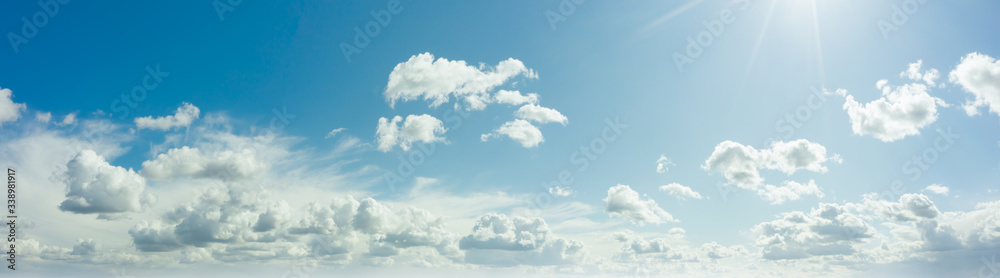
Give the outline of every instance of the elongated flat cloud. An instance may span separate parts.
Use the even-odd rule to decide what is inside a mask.
[[[445,138],[442,136],[447,130],[443,125],[442,121],[432,116],[425,114],[420,115],[410,115],[406,117],[405,122],[401,116],[395,116],[391,121],[385,117],[380,118],[376,132],[377,147],[379,151],[387,152],[398,145],[403,151],[408,151],[414,142],[430,143],[439,142],[444,142]]]
[[[200,112],[199,108],[189,103],[184,102],[176,111],[174,115],[158,117],[149,116],[137,118],[134,119],[137,128],[142,129],[165,130],[169,130],[176,127],[187,127],[195,120],[199,118]]]
[[[159,154],[155,159],[141,163],[144,168],[139,172],[144,176],[153,180],[167,180],[175,178],[213,178],[225,181],[234,180],[244,180],[259,177],[267,168],[266,163],[258,161],[252,149],[245,149],[238,151],[221,151],[206,155],[196,148],[185,147],[177,149],[172,149],[163,154]]]
[[[518,91],[499,90],[494,96],[493,99],[496,103],[503,104],[513,105],[530,104],[537,104],[539,100],[539,96],[534,93],[530,93],[526,95],[523,95]]]
[[[522,75],[528,78],[537,78],[537,74],[532,70],[528,68],[520,61],[512,58],[502,61],[493,67],[487,68],[470,66],[465,61],[440,58],[435,59],[434,55],[429,53],[424,53],[413,56],[405,62],[397,64],[389,76],[389,80],[383,95],[393,108],[397,100],[408,101],[422,98],[430,102],[430,107],[436,107],[448,102],[452,96],[466,99],[466,103],[475,110],[482,109],[489,98],[488,93],[493,89],[505,83],[511,78]]]
[[[659,187],[660,191],[665,191],[671,196],[677,197],[681,199],[689,198],[696,199],[702,199],[702,195],[696,192],[689,187],[684,186],[677,183],[673,183]]]
[[[565,125],[568,123],[568,118],[556,110],[532,104],[527,104],[515,111],[515,116],[519,118],[529,120],[541,124],[549,123],[553,122]]]
[[[818,143],[814,143],[804,139],[792,141],[783,141],[773,142],[769,149],[758,150],[753,147],[730,141],[725,141],[717,145],[711,155],[701,167],[706,170],[722,173],[729,183],[747,189],[756,189],[763,181],[759,171],[763,169],[777,170],[790,175],[800,170],[804,170],[821,173],[826,172],[828,168],[823,164],[829,161],[840,162],[839,156],[828,156],[826,148]]]
[[[525,148],[530,148],[535,147],[540,143],[544,142],[544,138],[540,130],[529,122],[521,119],[516,119],[506,123],[492,133],[482,135],[481,137],[482,141],[487,141],[490,137],[505,136],[521,144]]]

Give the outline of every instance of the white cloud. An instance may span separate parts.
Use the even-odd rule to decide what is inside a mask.
[[[172,149],[163,154],[159,154],[156,158],[142,163],[143,169],[138,172],[149,179],[163,181],[178,178],[213,178],[225,181],[234,180],[245,180],[259,177],[267,168],[267,164],[258,160],[253,149],[244,149],[237,151],[221,151],[208,155],[204,154],[197,148],[192,148],[185,146],[181,148]]]
[[[705,252],[707,257],[714,259],[720,259],[743,255],[749,253],[744,246],[740,245],[736,245],[727,247],[712,241],[713,242],[706,243],[701,246],[701,250]]]
[[[120,218],[124,213],[133,212],[140,212],[156,203],[156,197],[146,191],[146,182],[144,178],[130,169],[110,165],[103,157],[90,150],[83,150],[67,164],[67,169],[62,178],[67,186],[66,200],[59,205],[60,210],[81,214],[88,214],[97,213],[101,219],[111,219]]]
[[[532,104],[527,104],[519,108],[514,114],[516,117],[532,121],[541,124],[556,122],[565,125],[568,123],[568,118],[563,115],[555,109],[547,108]]]
[[[956,84],[960,85],[964,90],[972,95],[974,99],[966,102],[963,106],[969,116],[978,115],[980,107],[988,106],[989,111],[1000,116],[1000,62],[994,58],[980,53],[970,53],[963,57],[958,65],[949,75],[949,81]]]
[[[539,100],[539,96],[534,93],[530,93],[526,95],[522,95],[519,91],[498,90],[493,98],[496,103],[503,104],[513,105],[530,104],[537,104]]]
[[[47,123],[51,120],[52,116],[51,112],[41,113],[43,112],[36,112],[36,120],[40,122]]]
[[[948,196],[950,190],[948,187],[938,184],[932,184],[928,186],[922,191],[928,191],[936,194]]]
[[[439,119],[426,114],[420,115],[410,115],[406,117],[405,122],[401,116],[395,116],[390,122],[388,118],[380,117],[376,132],[377,149],[381,151],[387,152],[397,145],[404,151],[408,151],[414,142],[430,143],[439,142],[445,142],[445,138],[438,135],[443,135],[447,130]],[[402,127],[399,126],[402,121]]]
[[[942,99],[933,97],[929,94],[930,88],[935,85],[935,80],[940,74],[935,68],[920,74],[921,60],[909,65],[907,71],[901,73],[900,77],[916,80],[923,80],[926,84],[915,83],[907,84],[893,88],[887,85],[888,81],[884,79],[877,82],[876,86],[881,92],[882,97],[868,103],[860,103],[856,101],[853,95],[846,95],[845,103],[842,108],[848,113],[852,127],[852,133],[859,135],[870,135],[884,142],[890,142],[901,139],[907,136],[919,134],[920,129],[936,121],[938,116],[937,106],[948,107]]]
[[[175,114],[166,116],[153,118],[152,116],[141,117],[133,119],[138,129],[169,130],[176,127],[187,127],[195,120],[199,118],[200,112],[199,108],[189,103],[184,102],[176,111]]]
[[[933,219],[940,215],[940,212],[929,198],[922,194],[905,194],[901,196],[897,202],[894,202],[878,198],[877,194],[865,194],[863,203],[850,206],[860,211],[872,212],[885,219],[904,222],[909,221],[916,221]]]
[[[347,129],[345,128],[337,128],[332,130],[325,136],[325,140],[326,139],[336,136],[339,133]]]
[[[763,179],[760,175],[760,170],[765,169],[778,170],[790,176],[800,170],[804,170],[821,173],[826,172],[827,168],[823,164],[829,161],[840,162],[838,155],[828,156],[825,147],[817,143],[810,142],[804,139],[786,142],[782,141],[773,142],[770,149],[757,150],[753,147],[730,141],[725,141],[717,145],[711,155],[701,167],[706,170],[722,173],[729,183],[745,189],[756,189],[762,184]]]
[[[625,218],[636,224],[652,223],[657,224],[669,222],[678,222],[671,215],[658,206],[656,202],[648,198],[642,199],[638,193],[626,185],[619,185],[609,188],[607,197],[604,199],[606,212],[613,216],[617,216]]]
[[[675,165],[670,159],[665,156],[665,155],[661,154],[659,158],[656,161],[657,166],[656,171],[658,173],[664,173],[669,170],[669,166]]]
[[[489,99],[488,94],[490,90],[505,83],[511,78],[522,75],[528,78],[537,78],[537,74],[532,70],[524,66],[521,61],[511,58],[487,69],[482,66],[476,67],[468,65],[465,61],[457,60],[453,61],[443,58],[435,59],[434,55],[426,53],[411,56],[408,61],[397,64],[389,76],[389,80],[384,95],[392,107],[398,100],[407,101],[422,98],[430,102],[432,108],[448,102],[452,94],[457,98],[465,99],[472,109],[482,109],[483,103]]]
[[[569,196],[573,194],[573,191],[568,187],[561,187],[557,185],[554,186],[547,189],[552,194],[556,196],[560,196],[564,197]]]
[[[650,265],[662,262],[697,262],[701,260],[697,255],[686,248],[680,248],[672,245],[668,238],[659,238],[647,239],[630,231],[626,231],[622,232],[617,232],[611,235],[615,240],[622,243],[617,253],[612,256],[613,260],[621,262],[636,262],[642,264]]]
[[[779,187],[768,184],[758,190],[758,194],[764,199],[768,201],[773,205],[780,205],[787,201],[800,199],[802,195],[814,195],[821,198],[825,195],[822,192],[812,179],[808,183],[804,184],[792,181],[785,181],[783,186]]]
[[[703,199],[700,193],[694,191],[690,188],[676,183],[672,183],[667,185],[662,186],[658,189],[661,191],[666,191],[671,196],[677,197],[681,199],[689,198],[698,199]]]
[[[12,90],[5,88],[0,88],[0,127],[3,123],[16,121],[20,116],[20,111],[26,109],[25,104],[21,103],[14,103],[12,99]]]
[[[521,119],[516,119],[506,123],[492,133],[482,135],[481,137],[482,141],[486,141],[490,138],[502,135],[506,136],[520,143],[525,148],[530,148],[535,147],[540,143],[544,142],[544,138],[540,130],[529,122]]]
[[[940,77],[940,72],[936,69],[930,69],[922,73],[920,72],[922,65],[922,60],[918,60],[917,62],[911,63],[908,65],[908,69],[898,75],[902,78],[906,78],[917,81],[924,81],[928,85],[932,87],[936,85],[935,80]],[[882,86],[878,86],[880,90],[884,86],[884,82]]]
[[[846,255],[853,254],[859,246],[875,236],[877,231],[861,218],[851,213],[845,207],[835,204],[821,204],[809,213],[799,212],[784,213],[780,219],[756,225],[753,229],[756,245],[760,248],[762,257],[767,260],[794,259],[801,259],[814,256],[833,255]]]
[[[70,125],[76,122],[76,118],[77,112],[73,112],[66,115],[61,122],[60,122],[56,124],[64,126],[66,125]]]
[[[462,238],[459,242],[460,248],[466,252],[464,260],[468,263],[505,266],[521,264],[532,265],[557,265],[574,264],[580,262],[585,255],[583,242],[559,238],[553,234],[544,220],[540,218],[530,218],[518,216],[509,216],[502,214],[487,214],[478,219],[472,233]]]

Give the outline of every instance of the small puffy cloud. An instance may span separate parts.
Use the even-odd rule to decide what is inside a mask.
[[[606,212],[613,216],[617,216],[625,218],[636,224],[652,223],[657,224],[669,222],[678,222],[671,215],[658,206],[654,200],[641,198],[639,194],[626,185],[618,185],[613,187],[609,188],[607,197],[604,199]]]
[[[676,183],[672,183],[659,187],[660,191],[665,191],[671,196],[677,197],[681,199],[689,198],[696,199],[702,199],[702,195],[694,191],[690,188]]]
[[[894,88],[888,85],[888,81],[884,79],[877,82],[876,86],[881,92],[882,97],[867,103],[860,103],[851,95],[842,94],[846,97],[843,107],[850,119],[853,133],[859,135],[870,135],[884,142],[890,142],[901,139],[907,136],[919,134],[920,129],[936,121],[938,116],[937,106],[949,107],[941,98],[932,97],[929,93],[940,73],[935,69],[931,69],[923,73],[920,72],[922,61],[910,64],[905,72],[901,73],[900,77],[916,80],[921,80],[927,84],[915,83],[906,84]]]
[[[559,196],[564,197],[569,196],[573,194],[573,191],[568,187],[561,187],[557,185],[554,186],[547,189],[552,194],[556,196]]]
[[[93,151],[89,150],[83,150],[67,163],[67,169],[62,178],[67,187],[66,199],[59,206],[60,210],[80,214],[99,214],[98,218],[105,219],[111,219],[120,218],[124,213],[133,212],[140,212],[156,203],[156,197],[145,191],[146,181],[143,177],[131,170],[111,165]]]
[[[492,133],[482,135],[481,137],[482,141],[487,141],[489,138],[503,135],[520,143],[525,148],[530,148],[535,147],[540,143],[544,142],[544,138],[540,130],[529,122],[521,119],[516,119],[506,123]]]
[[[435,59],[434,55],[429,53],[422,53],[411,57],[405,62],[397,64],[389,76],[389,80],[384,93],[386,99],[393,107],[398,100],[406,101],[415,100],[419,98],[429,101],[432,108],[448,102],[451,96],[465,100],[471,109],[482,109],[489,99],[488,92],[505,83],[510,79],[517,76],[524,76],[528,78],[537,78],[537,74],[532,70],[528,68],[520,61],[512,58],[502,61],[495,66],[487,68],[468,65],[465,61],[440,58]]]
[[[530,93],[526,95],[522,95],[519,91],[498,90],[493,98],[496,103],[503,104],[512,105],[533,104],[537,104],[539,99],[538,95],[534,93]]]
[[[51,121],[52,116],[51,112],[46,112],[44,113],[40,112],[36,112],[36,120],[40,122],[47,123]]]
[[[933,193],[946,196],[948,195],[950,190],[948,187],[938,184],[932,184],[928,186],[922,191],[927,191]]]
[[[745,189],[756,189],[764,181],[760,174],[760,170],[765,169],[777,170],[790,175],[800,170],[804,170],[822,173],[828,171],[824,163],[829,161],[840,162],[838,155],[828,156],[826,148],[820,144],[801,139],[787,142],[781,141],[773,142],[770,149],[757,150],[753,147],[730,141],[725,141],[717,145],[711,155],[701,167],[706,170],[722,173],[729,183]]]
[[[528,104],[521,107],[514,113],[516,117],[532,121],[541,124],[553,122],[559,123],[565,126],[568,122],[568,118],[563,115],[559,112],[557,110],[540,106],[533,104]]]
[[[175,114],[156,118],[150,116],[135,118],[134,121],[138,129],[169,130],[176,127],[187,127],[195,120],[199,118],[200,112],[199,108],[189,103],[184,102],[176,111]]]
[[[980,107],[987,106],[990,112],[1000,115],[1000,62],[994,58],[980,53],[970,53],[963,57],[958,65],[949,75],[949,81],[953,83],[961,86],[964,90],[972,95],[973,99],[966,102],[963,107],[969,116],[978,115]]]
[[[821,198],[825,195],[822,192],[816,184],[814,180],[809,180],[809,183],[804,184],[793,181],[785,181],[783,186],[776,186],[768,184],[758,190],[758,194],[765,200],[769,201],[773,205],[780,205],[787,201],[800,199],[802,195],[814,195]]]
[[[658,173],[664,173],[670,169],[668,167],[674,165],[674,163],[668,158],[665,155],[661,154],[659,158],[656,161],[657,166],[656,171]]]
[[[268,168],[264,162],[257,160],[255,152],[251,149],[245,149],[238,151],[221,151],[210,154],[204,154],[197,148],[184,147],[176,149],[172,149],[163,154],[159,154],[156,158],[142,163],[143,169],[138,172],[149,179],[162,181],[177,178],[214,178],[226,181],[231,180],[244,180],[258,177]]]
[[[347,129],[345,128],[337,128],[332,130],[325,136],[325,140],[326,139],[336,136],[339,133]]]
[[[936,85],[935,80],[940,77],[940,72],[936,69],[930,69],[922,73],[920,72],[922,65],[922,59],[908,65],[908,69],[898,75],[902,78],[906,78],[917,81],[924,81],[928,85],[932,87]],[[884,85],[878,86],[880,90]]]
[[[70,125],[76,122],[76,118],[77,112],[73,112],[66,115],[61,122],[57,123],[57,124],[62,126],[69,125]]]
[[[404,151],[408,151],[414,142],[430,143],[439,142],[444,142],[445,138],[442,136],[447,130],[444,126],[442,121],[432,116],[425,114],[420,115],[410,115],[405,118],[405,122],[401,116],[395,116],[391,121],[385,117],[380,118],[376,132],[377,149],[383,152],[387,152],[397,145]]]
[[[16,121],[20,116],[20,111],[26,109],[25,104],[21,103],[17,103],[13,102],[12,97],[12,90],[5,88],[0,88],[0,127],[3,123]]]

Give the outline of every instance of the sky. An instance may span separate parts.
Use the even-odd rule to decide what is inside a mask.
[[[8,169],[8,220],[16,220],[3,277],[169,277],[184,275],[279,277],[374,276],[707,277],[992,277],[1000,274],[1000,106],[1000,38],[990,32],[1000,25],[996,1],[842,0],[528,1],[282,1],[267,3],[234,0],[108,3],[45,0],[4,4],[0,18],[8,43],[0,47],[0,158]]]

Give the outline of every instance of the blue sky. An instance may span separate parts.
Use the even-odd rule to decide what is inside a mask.
[[[179,270],[209,270],[231,275],[249,269],[280,275],[296,264],[318,263],[311,275],[343,273],[401,275],[415,267],[431,277],[446,273],[620,276],[645,273],[712,277],[834,274],[840,276],[980,275],[982,260],[1000,251],[997,182],[1000,178],[1000,42],[988,26],[1000,26],[995,2],[767,0],[649,2],[529,1],[498,3],[399,1],[258,3],[221,1],[106,4],[52,1],[58,4],[16,3],[0,11],[10,45],[0,52],[0,88],[8,90],[0,101],[0,160],[20,173],[23,255],[16,274],[45,276],[79,271],[93,275],[167,275]],[[344,204],[355,214],[370,204],[376,220],[339,220],[309,208]],[[500,225],[534,236],[535,246],[504,245]],[[344,247],[340,252],[317,253],[317,241]],[[336,225],[323,231],[303,232],[311,221]],[[853,232],[846,238],[821,232],[831,226]],[[823,220],[823,208],[839,208],[838,218]],[[477,108],[464,97],[486,101]],[[801,213],[808,222],[788,220]],[[670,161],[657,171],[661,156]],[[154,268],[137,267],[155,259]]]

